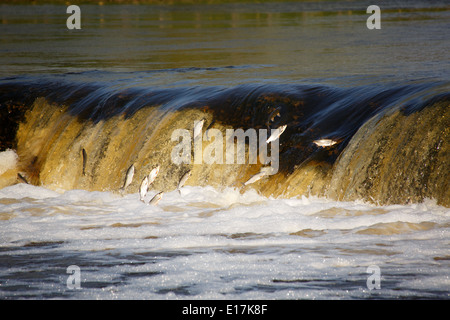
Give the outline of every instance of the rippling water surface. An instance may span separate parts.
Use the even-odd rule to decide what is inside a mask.
[[[445,31],[449,26],[450,10],[447,1],[377,1],[382,11],[382,26],[380,30],[369,30],[366,26],[368,1],[316,1],[268,2],[261,3],[245,2],[203,4],[155,5],[105,5],[81,4],[81,30],[67,30],[66,25],[66,5],[1,5],[0,10],[2,40],[0,61],[3,75],[38,73],[61,73],[94,70],[123,71],[176,70],[168,76],[163,73],[149,74],[162,84],[187,83],[229,84],[238,82],[330,80],[337,78],[343,81],[352,80],[369,82],[394,79],[406,80],[426,78],[447,78],[449,42]],[[203,68],[186,74],[185,68]],[[134,80],[139,80],[142,74],[137,73]]]
[[[0,254],[1,270],[1,296],[5,298],[71,298],[194,299],[259,299],[320,298],[324,299],[407,298],[448,298],[449,279],[448,274],[448,245],[450,214],[448,209],[437,206],[430,201],[417,205],[375,206],[357,202],[337,202],[319,198],[273,199],[260,196],[251,191],[244,194],[232,189],[218,190],[208,187],[185,187],[180,195],[177,191],[166,194],[157,207],[141,203],[137,193],[122,197],[111,193],[76,190],[60,193],[43,188],[21,184],[0,190],[1,233],[3,241]],[[65,284],[69,276],[65,270],[71,265],[80,266],[81,290],[69,290]],[[377,265],[381,274],[381,289],[369,290],[367,267]]]

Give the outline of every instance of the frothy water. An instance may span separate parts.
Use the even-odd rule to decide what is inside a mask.
[[[0,299],[409,299],[414,298],[449,299],[450,283],[448,156],[449,118],[449,1],[376,1],[382,11],[380,31],[366,28],[368,1],[213,1],[195,3],[111,5],[106,1],[82,1],[82,30],[66,29],[67,5],[55,0],[47,4],[0,4],[1,33],[0,116]],[[258,168],[225,166],[185,168],[171,163],[170,134],[176,127],[191,130],[194,122],[206,116],[205,128],[266,128],[275,107],[282,113],[270,124],[274,127],[289,125],[280,138],[280,172],[239,190],[233,188],[253,176]],[[156,207],[139,201],[139,179],[158,163],[162,170],[146,198],[146,203],[160,190],[166,191]],[[123,196],[113,191],[123,186],[125,171],[133,163],[139,176]],[[333,148],[319,149],[312,141],[325,138],[340,140]],[[174,189],[187,169],[193,169],[192,177],[180,193]]]
[[[90,192],[82,190],[59,192],[36,186],[18,184],[0,190],[0,284],[0,298],[174,299],[285,299],[448,298],[450,285],[449,273],[449,242],[450,210],[429,200],[421,204],[377,206],[360,202],[339,202],[313,197],[282,199],[266,198],[251,190],[243,194],[231,188],[217,190],[211,187],[184,187],[180,194],[176,191],[166,193],[156,207],[140,202],[138,192],[122,196],[109,192]],[[68,289],[66,269],[73,264],[80,268],[80,289]],[[367,282],[371,274],[366,271],[372,265],[380,267],[380,289],[369,289]],[[157,191],[152,189],[146,197],[147,202]]]

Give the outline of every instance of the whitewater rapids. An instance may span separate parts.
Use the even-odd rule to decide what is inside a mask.
[[[110,192],[76,190],[56,191],[21,183],[0,190],[0,298],[5,299],[27,298],[112,299],[291,299],[442,298],[449,298],[450,279],[448,274],[450,210],[430,200],[420,204],[380,206],[359,202],[339,202],[317,197],[282,199],[261,196],[253,190],[242,193],[231,188],[219,190],[209,187],[184,186],[180,195],[177,191],[168,192],[156,207],[140,202],[138,192],[123,196]],[[73,264],[80,268],[80,290],[68,289],[66,269]],[[377,265],[381,271],[380,289],[369,290],[367,267]],[[151,198],[157,191],[152,189],[146,197]]]

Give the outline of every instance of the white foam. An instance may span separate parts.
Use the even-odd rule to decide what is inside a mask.
[[[399,280],[405,288],[405,294],[431,286],[438,293],[447,283],[440,272],[439,257],[448,257],[447,242],[449,235],[450,210],[431,201],[415,205],[378,207],[360,202],[338,202],[323,198],[305,197],[298,199],[277,199],[262,197],[252,190],[243,194],[234,189],[217,190],[211,187],[183,187],[181,196],[177,191],[167,192],[157,206],[151,206],[139,201],[139,193],[122,196],[108,192],[90,192],[82,190],[72,190],[61,193],[30,185],[18,184],[0,190],[0,214],[9,217],[0,221],[1,246],[23,256],[52,254],[63,257],[70,263],[70,253],[84,254],[93,265],[87,272],[89,277],[105,282],[117,278],[117,273],[141,272],[158,273],[149,277],[129,278],[120,285],[112,284],[101,290],[82,290],[77,297],[90,298],[144,298],[161,299],[186,298],[245,299],[298,298],[331,298],[349,294],[360,298],[368,294],[367,288],[359,286],[351,293],[342,293],[338,287],[350,277],[363,277],[358,283],[365,284],[365,267],[374,264],[379,265],[383,274],[395,274],[397,266],[421,271],[423,281]],[[358,233],[375,225],[399,222],[417,224],[427,221],[433,227],[385,235]],[[59,242],[55,248],[22,245],[46,242]],[[189,288],[189,295],[183,296],[168,289],[179,287]],[[322,214],[337,209],[348,210],[349,214],[330,216]],[[146,202],[159,191],[150,190]],[[41,270],[48,267],[42,258]],[[399,291],[391,290],[385,294],[394,295]],[[133,259],[146,263],[133,265]],[[338,284],[326,286],[327,281]],[[40,287],[43,292],[51,289]],[[313,283],[301,282],[305,279]]]
[[[0,152],[0,175],[1,175],[7,171],[16,167],[18,160],[18,156],[14,150],[8,149],[6,151]]]
[[[19,199],[29,197],[27,198],[40,199],[44,199],[48,198],[61,196],[61,193],[56,192],[42,187],[37,187],[32,185],[26,184],[18,184],[10,186],[0,189],[0,198],[4,198]]]

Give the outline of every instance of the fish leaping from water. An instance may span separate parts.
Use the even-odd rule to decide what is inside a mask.
[[[209,141],[209,137],[208,134],[209,136],[209,131],[215,123],[215,122],[214,118],[212,121],[206,129],[205,134],[206,139],[208,139]]]
[[[264,176],[267,174],[264,172],[260,172],[252,176],[249,180],[244,183],[244,187],[245,186],[249,184],[251,184],[259,180]]]
[[[194,122],[194,140],[196,140],[196,138],[200,136],[201,137],[203,125],[205,121],[205,119],[202,119],[202,120]]]
[[[181,194],[181,190],[180,190],[184,185],[185,183],[191,175],[192,174],[191,171],[187,171],[189,172],[186,172],[180,180],[178,184],[177,188],[180,194]]]
[[[158,166],[153,169],[152,170],[149,174],[148,177],[148,184],[149,186],[153,183],[156,178],[157,174],[158,175],[160,168],[159,164]]]
[[[127,171],[126,176],[126,180],[125,178],[124,184],[122,188],[120,188],[121,191],[125,191],[125,190],[131,183],[134,175],[135,169],[134,165],[131,165]]]
[[[151,205],[156,205],[161,199],[164,193],[164,191],[163,193],[162,191],[157,194],[150,200],[148,204]]]
[[[259,180],[263,177],[272,173],[273,172],[273,168],[269,167],[263,167],[260,171],[260,172],[252,176],[249,180],[244,183],[244,186],[251,184]]]
[[[272,141],[274,141],[280,137],[280,136],[285,130],[287,126],[288,125],[283,125],[276,129],[266,141],[266,143],[268,143]]]
[[[17,176],[18,180],[22,183],[29,184],[26,178],[20,173],[18,173]]]
[[[271,122],[273,122],[276,117],[281,117],[280,113],[281,107],[277,107],[277,108],[273,110],[270,114],[266,123],[266,126],[269,127]]]
[[[87,154],[85,149],[83,147],[82,152],[82,175],[85,176],[86,174],[85,170],[86,168],[87,158]]]
[[[142,182],[140,188],[139,193],[140,191],[140,200],[144,202],[145,195],[147,194],[149,183],[148,176],[145,176],[145,177]]]
[[[313,141],[313,143],[320,147],[327,147],[332,146],[338,143],[337,141],[330,139],[321,139]]]

